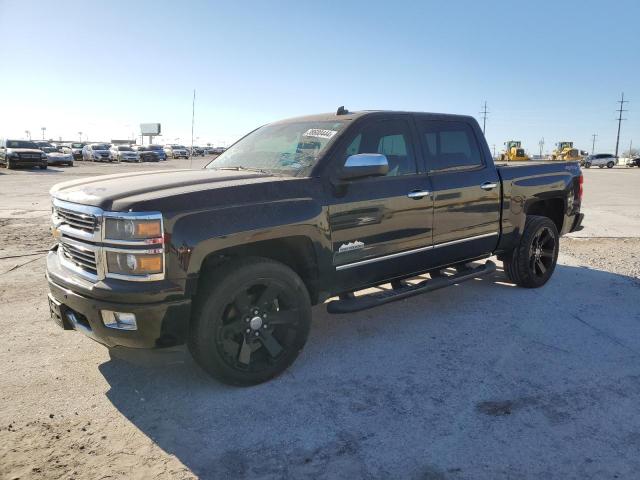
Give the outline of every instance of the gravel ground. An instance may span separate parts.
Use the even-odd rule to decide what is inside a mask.
[[[103,478],[352,478],[477,479],[528,478],[637,478],[640,467],[640,287],[640,210],[634,197],[640,182],[640,169],[586,170],[585,229],[562,239],[558,270],[545,288],[533,290],[514,288],[500,271],[490,277],[352,315],[332,316],[316,306],[309,344],[288,373],[267,384],[243,389],[228,387],[209,379],[182,348],[152,352],[109,350],[74,332],[63,332],[48,320],[43,254],[50,244],[48,190],[58,180],[146,167],[150,165],[79,165],[72,169],[52,168],[49,172],[0,170],[0,479]],[[172,161],[151,168],[179,168],[185,161]]]

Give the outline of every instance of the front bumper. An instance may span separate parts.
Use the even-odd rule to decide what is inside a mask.
[[[146,295],[141,285],[131,286],[135,293],[114,291],[112,298],[125,295],[134,298],[126,301],[112,301],[107,298],[99,299],[91,296],[91,288],[98,289],[96,285],[74,279],[74,275],[60,265],[56,251],[50,251],[47,257],[47,278],[50,291],[49,300],[51,315],[57,324],[65,329],[76,330],[109,347],[121,346],[136,348],[149,348],[166,347],[184,343],[189,323],[191,303],[189,299],[156,301],[152,303],[143,303],[158,298],[158,291],[151,291]],[[137,330],[122,330],[106,327],[102,321],[101,310],[132,313],[136,314]],[[108,288],[101,289],[101,295],[108,295]],[[110,286],[115,289],[121,287]]]

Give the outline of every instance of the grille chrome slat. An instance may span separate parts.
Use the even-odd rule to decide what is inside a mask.
[[[75,212],[59,207],[54,207],[56,216],[61,220],[61,224],[66,224],[73,228],[79,229],[92,234],[96,229],[97,225],[97,220],[94,215]]]
[[[95,275],[97,274],[97,264],[96,255],[94,252],[87,250],[83,250],[67,243],[61,243],[62,252],[66,259],[85,271],[86,270]]]

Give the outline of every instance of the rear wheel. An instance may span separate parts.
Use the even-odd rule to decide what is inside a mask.
[[[503,261],[505,273],[510,280],[520,286],[528,288],[535,288],[540,287],[546,283],[552,275],[556,265],[559,248],[559,235],[555,224],[548,217],[534,216],[529,216],[526,221],[525,228],[520,243],[510,254],[506,255]]]
[[[200,293],[195,308],[189,335],[189,348],[196,362],[212,376],[226,383],[237,385],[254,385],[268,380],[281,373],[292,364],[306,343],[311,323],[311,311],[309,294],[300,277],[286,265],[264,258],[254,257],[230,262],[218,268],[203,280],[206,285]]]
[[[586,162],[584,165],[584,167],[588,169],[589,168],[591,167],[591,163],[590,162]]]

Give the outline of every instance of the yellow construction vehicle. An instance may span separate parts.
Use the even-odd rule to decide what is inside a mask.
[[[514,141],[513,140],[505,142],[505,152],[500,154],[500,161],[526,161],[530,160],[530,158],[521,147],[521,141]]]
[[[552,153],[550,158],[551,160],[574,161],[581,161],[587,153],[587,152],[578,149],[573,147],[573,142],[563,141],[557,143],[555,148]]]

